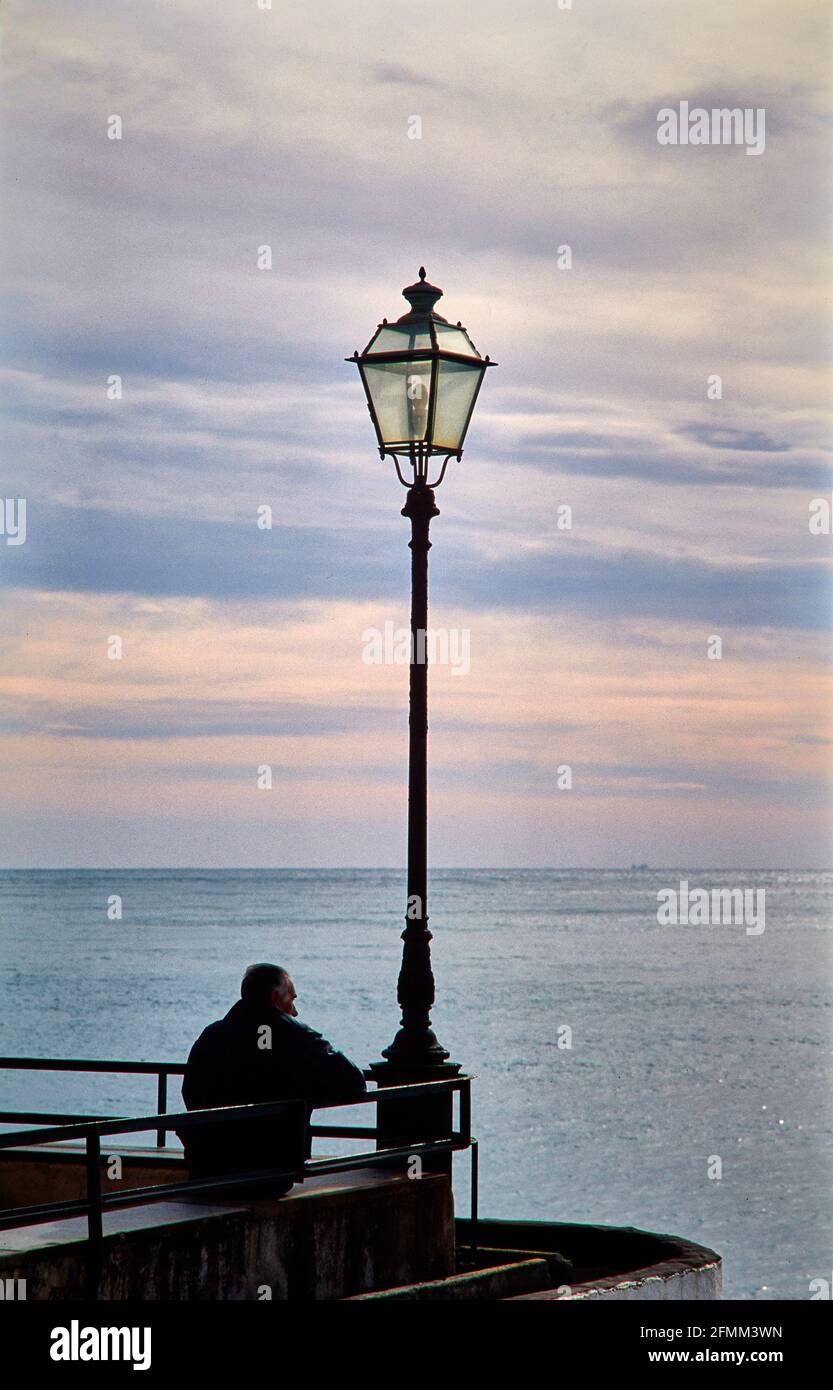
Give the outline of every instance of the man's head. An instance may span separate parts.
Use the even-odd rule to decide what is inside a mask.
[[[262,962],[248,966],[246,970],[241,985],[241,999],[247,1003],[264,1007],[270,1006],[293,1017],[298,1017],[294,1002],[297,996],[293,981],[286,970],[274,964]]]

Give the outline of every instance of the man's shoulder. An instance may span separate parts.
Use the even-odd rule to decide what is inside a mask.
[[[204,1028],[195,1041],[192,1047],[191,1051],[199,1050],[215,1041],[219,1041],[226,1030],[226,1019],[224,1018],[215,1021]]]
[[[271,1044],[266,1053],[301,1056],[309,1056],[330,1051],[330,1045],[320,1032],[302,1021],[275,1009],[270,1009],[263,1012],[242,1008],[237,1003],[225,1017],[208,1025],[197,1038],[191,1050],[191,1056],[205,1056],[229,1048],[236,1050],[241,1039],[249,1037],[253,1032],[266,1026],[272,1030]]]

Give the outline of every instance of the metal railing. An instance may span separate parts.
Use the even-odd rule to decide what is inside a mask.
[[[156,1107],[159,1114],[167,1112],[168,1077],[185,1074],[184,1064],[145,1062],[129,1062],[118,1060],[44,1059],[13,1057],[0,1057],[0,1070],[50,1071],[148,1075],[155,1076],[157,1081]],[[83,1114],[74,1115],[43,1112],[4,1112],[0,1113],[0,1123],[13,1122],[38,1124],[82,1122],[94,1120],[101,1117]],[[166,1144],[166,1127],[157,1130],[157,1147],[164,1148]]]
[[[478,1143],[471,1133],[471,1076],[465,1075],[436,1081],[382,1088],[349,1102],[292,1100],[166,1113],[168,1076],[185,1074],[182,1064],[167,1063],[19,1058],[0,1058],[0,1070],[39,1070],[156,1075],[158,1113],[150,1116],[111,1118],[49,1112],[0,1111],[0,1123],[21,1123],[43,1126],[0,1134],[0,1160],[4,1150],[72,1141],[85,1142],[86,1197],[0,1210],[0,1230],[86,1215],[90,1243],[101,1243],[104,1211],[192,1194],[221,1194],[225,1189],[253,1187],[267,1180],[291,1180],[366,1167],[385,1166],[415,1157],[471,1150],[471,1220],[477,1223]],[[101,1183],[101,1141],[108,1136],[156,1131],[156,1147],[166,1149],[166,1134],[216,1124],[271,1118],[295,1112],[297,1119],[298,1153],[290,1168],[271,1168],[114,1191],[105,1195]],[[322,1159],[306,1157],[313,1138],[379,1138],[378,1125],[312,1125],[309,1118],[312,1110],[413,1100],[459,1093],[459,1127],[446,1137]]]

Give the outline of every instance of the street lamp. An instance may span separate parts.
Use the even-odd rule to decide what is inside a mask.
[[[390,1085],[455,1075],[459,1070],[430,1027],[430,1013],[436,994],[431,964],[427,904],[427,612],[429,529],[431,518],[439,514],[433,489],[442,481],[450,458],[461,458],[465,436],[486,369],[492,365],[488,356],[482,359],[461,323],[451,325],[433,308],[443,291],[427,282],[425,268],[420,268],[418,281],[402,290],[410,310],[393,324],[383,319],[364,351],[347,358],[358,366],[382,458],[392,456],[398,479],[408,490],[402,514],[411,520],[412,584],[409,690],[409,764],[407,906],[397,997],[402,1013],[400,1030],[371,1069],[378,1084]],[[429,482],[433,461],[441,459],[437,478]]]

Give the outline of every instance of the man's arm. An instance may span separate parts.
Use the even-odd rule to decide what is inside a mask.
[[[349,1101],[358,1099],[368,1093],[362,1071],[342,1053],[338,1051],[318,1032],[298,1020],[286,1017],[286,1023],[292,1030],[290,1037],[304,1077],[305,1088],[310,1099],[322,1098],[337,1101]]]

